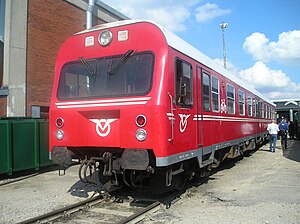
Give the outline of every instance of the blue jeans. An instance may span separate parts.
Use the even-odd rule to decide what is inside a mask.
[[[277,134],[270,134],[270,151],[274,151],[275,152],[277,138]]]

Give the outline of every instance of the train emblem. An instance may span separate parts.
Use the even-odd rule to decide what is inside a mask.
[[[118,119],[88,119],[91,121],[96,124],[96,130],[97,134],[101,137],[105,137],[108,136],[111,130],[111,128],[110,124]]]

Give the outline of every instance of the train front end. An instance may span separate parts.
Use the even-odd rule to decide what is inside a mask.
[[[73,157],[79,158],[81,162],[79,173],[80,179],[87,182],[97,182],[98,176],[94,177],[98,173],[100,182],[108,188],[124,183],[130,186],[137,186],[144,182],[154,173],[155,161],[155,154],[165,154],[164,147],[169,142],[165,125],[171,126],[166,116],[167,107],[164,102],[168,99],[168,94],[161,94],[166,91],[164,83],[166,81],[165,70],[167,47],[162,33],[155,25],[147,23],[140,23],[134,24],[123,22],[119,22],[109,25],[101,25],[90,30],[79,33],[68,39],[61,48],[56,61],[55,78],[50,110],[50,156],[54,163],[66,166],[70,164]],[[166,117],[165,121],[161,121],[160,117]]]

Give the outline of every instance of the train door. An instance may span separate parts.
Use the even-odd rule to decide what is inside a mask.
[[[199,68],[197,68],[197,82],[200,88],[198,88],[199,90],[198,98],[199,98],[197,107],[201,117],[200,122],[198,122],[198,128],[199,142],[202,146],[202,147],[201,153],[202,151],[201,165],[203,166],[207,165],[205,164],[211,162],[212,151],[211,140],[212,135],[211,108],[211,77],[209,72]]]
[[[196,133],[195,127],[194,120],[193,122],[194,107],[193,90],[194,86],[193,81],[193,72],[192,65],[188,62],[177,57],[175,60],[175,102],[173,114],[174,124],[174,146],[176,146],[175,153],[180,153],[184,151],[191,150],[195,148],[196,136],[191,133]]]
[[[203,116],[202,97],[202,82],[201,69],[202,68],[198,67],[196,69],[196,113],[194,118],[197,122],[196,123],[197,142],[198,148],[202,149],[203,147],[203,140],[204,142],[203,135]],[[201,153],[201,157],[202,155],[203,153]],[[200,151],[202,152],[202,150]]]

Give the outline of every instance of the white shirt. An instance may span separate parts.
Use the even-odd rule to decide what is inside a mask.
[[[270,123],[272,124],[268,124],[267,130],[269,131],[269,134],[277,134],[279,130],[278,125],[274,123]]]

